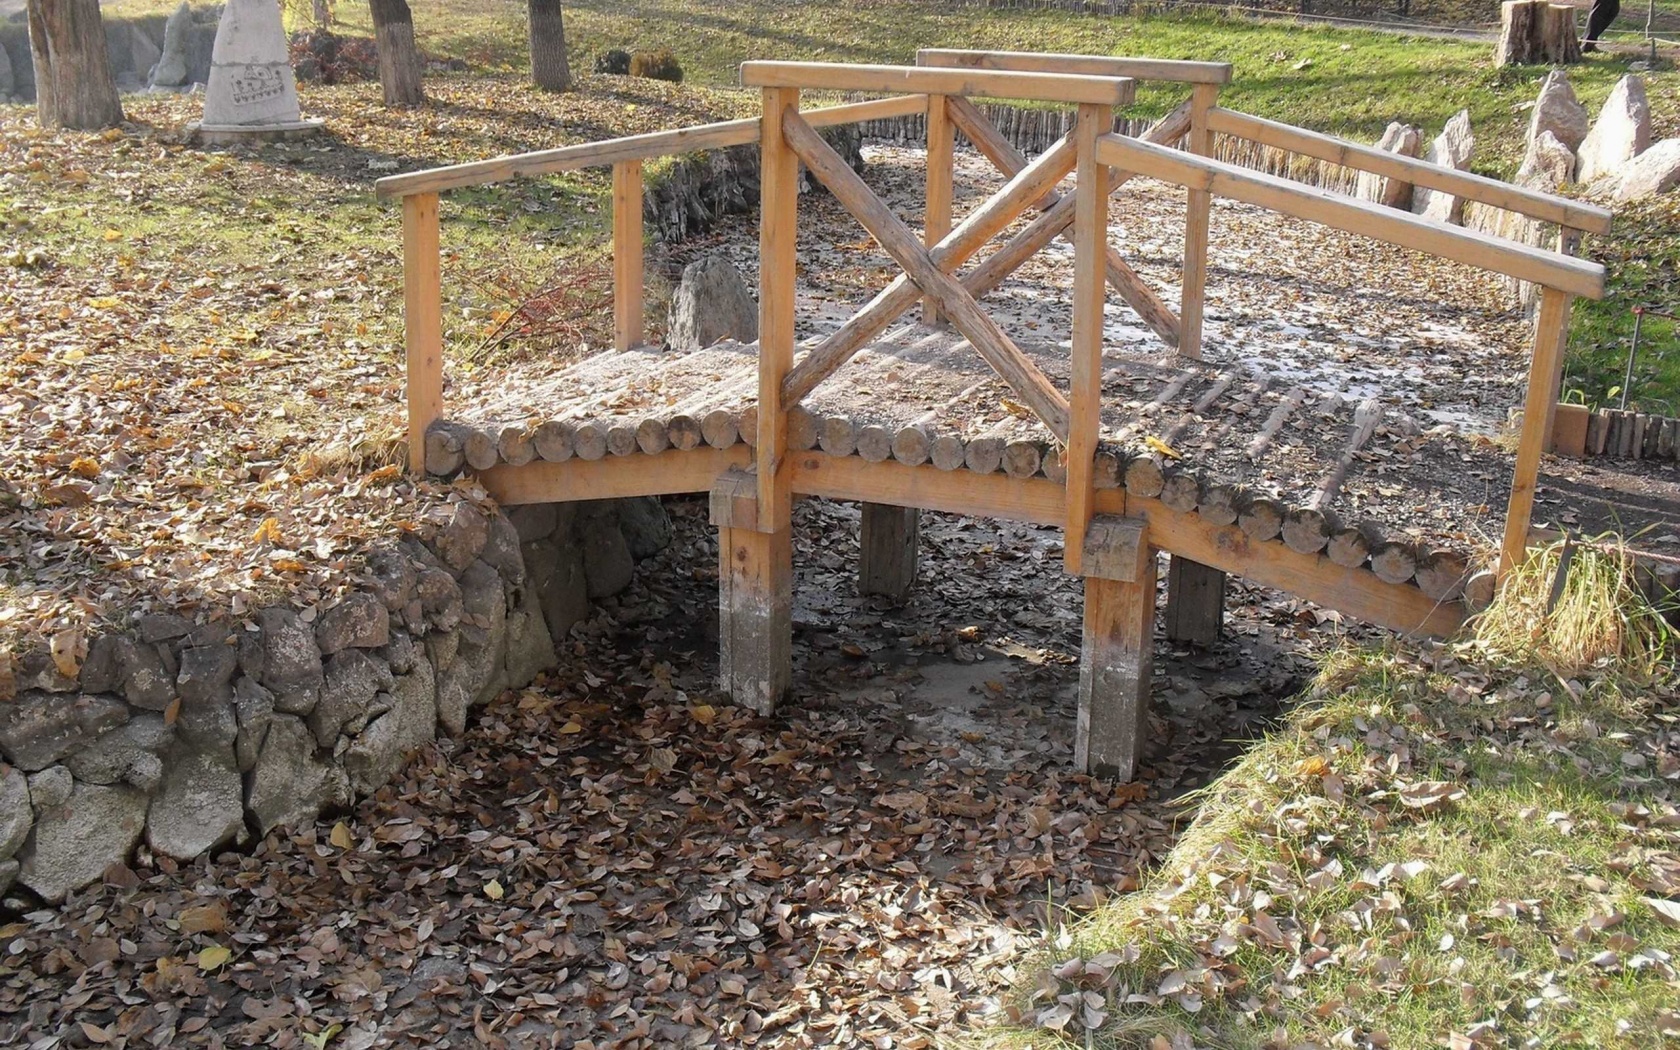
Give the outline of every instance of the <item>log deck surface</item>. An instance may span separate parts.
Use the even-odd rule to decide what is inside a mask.
[[[1401,629],[1446,630],[1460,618],[1469,545],[1460,538],[1488,528],[1486,501],[1442,497],[1440,464],[1348,456],[1349,444],[1370,438],[1371,406],[1305,392],[1266,376],[1163,355],[1155,358],[1109,354],[1104,358],[1097,484],[1106,514],[1151,507],[1210,531],[1192,538],[1154,532],[1157,547],[1207,563],[1205,544],[1224,544],[1223,569],[1259,579],[1272,576],[1294,594]],[[476,468],[491,494],[508,504],[709,491],[724,469],[750,466],[756,431],[758,345],[726,341],[700,351],[678,352],[646,347],[592,357],[571,367],[453,404],[448,420],[434,427],[430,467],[436,474]],[[899,324],[859,353],[790,415],[787,441],[794,458],[795,491],[1050,523],[1063,521],[1064,476],[1059,447],[1043,424],[1013,400],[1007,385],[949,328]],[[1484,462],[1455,465],[1461,476],[1485,475],[1483,496],[1495,501],[1509,480],[1507,458],[1487,449]],[[1070,367],[1066,347],[1022,342],[1021,349],[1055,384],[1065,385]],[[1392,608],[1365,608],[1348,597],[1350,576],[1368,577],[1359,586],[1387,595]],[[491,451],[468,464],[468,446]]]

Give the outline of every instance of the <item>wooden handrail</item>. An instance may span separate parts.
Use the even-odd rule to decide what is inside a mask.
[[[1599,300],[1604,294],[1604,268],[1598,264],[1512,242],[1488,234],[1452,226],[1241,167],[1109,133],[1098,144],[1099,156],[1108,164],[1353,233],[1465,263],[1569,293]]]
[[[576,169],[652,159],[668,155],[749,144],[758,141],[762,121],[755,117],[624,137],[435,168],[381,178],[375,184],[377,197],[384,199],[419,193],[437,193],[453,189],[502,181],[521,176],[538,176]],[[813,126],[822,127],[921,113],[927,105],[925,95],[912,95],[806,110],[805,117]]]
[[[1416,184],[1600,236],[1609,232],[1612,214],[1603,208],[1450,168],[1224,108],[1211,109],[1207,122],[1211,130],[1353,168]]]
[[[1228,84],[1233,76],[1231,63],[1090,55],[930,48],[924,48],[917,51],[917,64],[921,66],[1030,72],[1042,72],[1127,77],[1132,79],[1201,84]]]
[[[1135,82],[1128,78],[1055,73],[979,71],[910,66],[870,65],[780,61],[747,61],[740,66],[741,84],[751,87],[792,87],[800,89],[953,95],[1122,106],[1132,102]]]

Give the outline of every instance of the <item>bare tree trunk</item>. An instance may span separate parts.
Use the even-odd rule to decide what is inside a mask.
[[[407,0],[369,0],[375,29],[379,71],[385,104],[389,106],[418,106],[425,100],[421,83],[422,59],[415,42],[412,15]]]
[[[312,12],[317,28],[324,29],[329,29],[332,21],[332,14],[330,0],[312,0]]]
[[[552,91],[564,91],[570,89],[571,81],[567,57],[561,0],[528,0],[531,59],[533,80],[539,88]]]
[[[28,21],[36,84],[38,120],[41,126],[88,129],[120,124],[124,117],[110,68],[98,0],[27,0]]]

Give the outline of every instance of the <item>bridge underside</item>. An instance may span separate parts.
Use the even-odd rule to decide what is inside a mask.
[[[1174,555],[1170,603],[1212,603],[1212,609],[1169,609],[1169,624],[1218,623],[1219,574],[1236,574],[1372,623],[1412,633],[1448,635],[1466,616],[1465,590],[1477,591],[1468,550],[1449,541],[1474,530],[1485,508],[1406,470],[1431,471],[1422,458],[1394,453],[1410,439],[1396,427],[1374,434],[1369,407],[1295,388],[1250,370],[1228,371],[1171,356],[1152,358],[1105,356],[1094,526],[1087,535],[1086,622],[1079,756],[1088,768],[1131,775],[1149,675],[1147,655],[1154,622],[1155,549]],[[761,528],[754,481],[758,347],[729,342],[683,354],[649,347],[598,356],[549,376],[454,398],[452,416],[429,431],[427,465],[435,475],[470,469],[504,505],[709,491],[724,558],[720,576],[725,685],[742,701],[768,710],[787,687],[786,573],[786,537]],[[916,515],[895,508],[916,508],[1060,526],[1068,520],[1063,453],[1041,422],[1014,404],[999,379],[947,328],[905,324],[859,354],[790,413],[784,474],[789,492],[866,504],[860,586],[900,596],[914,580]],[[1491,449],[1452,481],[1479,476],[1491,495],[1509,477],[1503,454]],[[1067,368],[1065,348],[1022,346],[1055,382]]]

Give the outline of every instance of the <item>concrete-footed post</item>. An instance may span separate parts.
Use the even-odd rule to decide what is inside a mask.
[[[900,605],[907,600],[917,575],[919,562],[919,509],[865,502],[862,506],[858,589],[861,594],[884,596]]]
[[[1207,647],[1216,643],[1221,633],[1227,577],[1224,572],[1174,554],[1170,559],[1165,616],[1165,632],[1168,639]]]
[[[772,713],[791,687],[792,575],[791,529],[787,525],[773,532],[759,531],[756,477],[733,470],[721,478],[711,493],[711,521],[719,530],[719,589],[720,687],[737,702],[763,715]]]
[[[1154,551],[1147,545],[1142,522],[1109,516],[1094,517],[1085,539],[1085,593],[1074,764],[1079,771],[1123,781],[1135,778],[1145,736],[1151,675],[1156,596],[1156,565]]]

